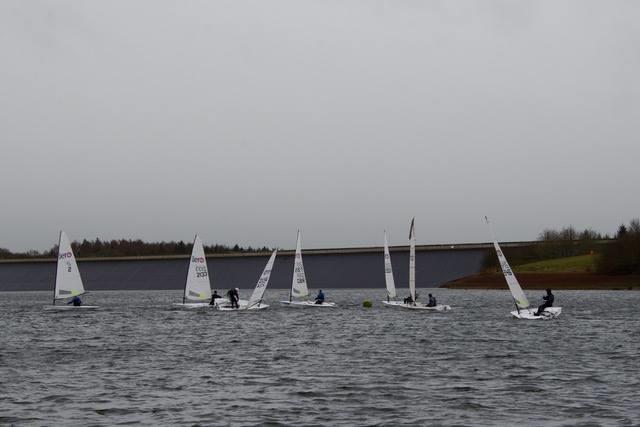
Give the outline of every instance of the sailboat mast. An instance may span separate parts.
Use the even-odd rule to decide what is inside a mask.
[[[393,272],[390,254],[388,244],[387,234],[385,229],[384,236],[384,261],[385,279],[385,283],[387,291],[387,303],[393,298],[397,296],[395,287],[395,283],[393,277]]]
[[[187,289],[189,278],[189,268],[191,264],[191,259],[193,255],[193,250],[195,246],[198,235],[196,234],[194,237],[191,254],[189,256],[189,261],[188,268],[186,276],[183,294],[183,304],[187,303],[186,302]],[[206,255],[205,257],[205,265],[206,263]]]
[[[416,305],[415,278],[415,238],[414,219],[412,219],[410,229],[409,242],[410,246],[409,259],[409,285],[410,295],[414,305]]]
[[[298,249],[299,244],[300,240],[300,232],[298,228],[297,232],[297,236],[296,249],[294,255],[294,265],[293,278],[295,279],[297,275],[296,274],[296,265]],[[295,283],[293,279],[292,282],[290,289],[289,301],[291,304],[292,300],[293,288]]]
[[[53,301],[52,305],[55,305],[56,301],[57,278],[58,274],[58,265],[60,258],[60,250],[61,240],[62,230],[60,230],[59,233],[59,238],[57,255],[56,264],[56,275],[54,280],[53,297]]]
[[[518,308],[526,309],[530,307],[530,304],[524,292],[499,245],[491,224],[485,215],[485,220],[490,230],[494,248],[503,274],[505,278],[507,285]]]
[[[295,254],[294,259],[294,266],[292,278],[290,298],[289,302],[293,303],[293,296],[300,298],[307,297],[309,293],[305,273],[302,259],[301,242],[300,236],[301,236],[300,230],[298,230]]]
[[[294,287],[293,281],[293,279],[290,288],[289,299],[289,303],[293,302],[292,301],[293,285]],[[295,278],[295,274],[296,256],[296,252],[294,252],[294,266],[293,275]],[[297,232],[299,237],[299,229]],[[297,252],[297,249],[296,250]]]

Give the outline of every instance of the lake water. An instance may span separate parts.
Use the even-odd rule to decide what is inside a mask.
[[[439,302],[453,305],[453,310],[445,313],[417,312],[385,308],[380,303],[384,290],[325,290],[328,299],[340,303],[337,309],[287,309],[276,303],[287,291],[267,290],[269,309],[251,313],[173,310],[170,303],[180,301],[181,291],[92,292],[84,301],[103,306],[98,312],[43,312],[42,307],[50,302],[51,292],[0,292],[0,424],[39,425],[109,425],[132,424],[159,425],[490,425],[640,425],[640,291],[557,291],[556,302],[564,308],[560,318],[549,321],[521,321],[508,317],[512,305],[507,291],[435,290]],[[375,302],[372,309],[362,308],[361,302],[368,298]],[[541,292],[528,292],[532,300],[539,301]]]

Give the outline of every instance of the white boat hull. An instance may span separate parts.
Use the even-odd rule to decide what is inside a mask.
[[[290,301],[286,300],[284,301],[280,301],[280,303],[286,306],[295,307],[301,307],[299,308],[306,307],[337,307],[337,303],[328,302],[324,302],[321,304],[317,304],[313,301]]]
[[[435,306],[427,306],[421,303],[411,304],[406,304],[400,301],[381,301],[385,306],[395,308],[400,308],[414,310],[419,310],[442,311],[447,311],[452,309],[449,305],[443,305],[439,304]]]
[[[173,306],[177,308],[192,309],[204,308],[213,307],[208,303],[173,303]]]
[[[217,305],[217,309],[220,311],[235,311],[242,312],[263,310],[268,308],[269,306],[263,303],[263,297],[267,287],[277,252],[277,250],[274,250],[271,255],[251,295],[249,300],[239,300],[237,307],[232,307],[228,300],[225,301],[225,304]]]
[[[512,311],[511,315],[519,319],[530,320],[547,320],[552,319],[558,317],[561,313],[563,307],[547,307],[540,316],[536,316],[537,308],[520,309],[519,311]]]
[[[83,305],[79,306],[67,305],[51,305],[49,306],[44,306],[44,310],[51,311],[62,311],[85,310],[92,310],[100,308],[98,307],[100,306]]]
[[[233,311],[237,312],[250,311],[262,310],[266,309],[270,306],[266,304],[261,304],[252,306],[248,308],[246,304],[244,305],[240,305],[240,308],[233,308],[232,309],[230,305],[219,305],[215,307],[220,311]]]
[[[177,308],[190,309],[209,308],[213,308],[219,306],[225,305],[229,305],[228,299],[224,298],[217,298],[214,306],[207,302],[197,303],[173,303],[173,306]],[[239,299],[239,304],[240,306],[248,304],[248,300]]]

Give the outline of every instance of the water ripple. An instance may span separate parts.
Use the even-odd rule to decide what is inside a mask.
[[[172,309],[171,303],[180,299],[180,292],[95,292],[87,297],[105,308],[92,313],[58,313],[42,312],[50,293],[0,293],[0,424],[41,425],[159,425],[306,426],[329,425],[405,426],[422,425],[639,425],[640,378],[637,370],[640,292],[557,292],[557,299],[565,308],[562,318],[549,322],[519,322],[509,317],[510,299],[506,292],[437,290],[438,299],[455,307],[448,313],[415,313],[383,308],[362,309],[360,303],[384,292],[380,290],[331,290],[331,298],[343,303],[335,310],[293,310],[280,307],[274,302],[286,295],[280,291],[269,291],[272,307],[267,311],[240,316],[208,310],[184,311]]]

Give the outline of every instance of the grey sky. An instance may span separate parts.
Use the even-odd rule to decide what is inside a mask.
[[[491,215],[500,240],[534,239],[541,229],[569,224],[612,233],[619,223],[640,216],[639,183],[640,133],[640,1],[435,2],[419,1],[43,1],[5,0],[0,3],[0,207],[0,246],[15,250],[50,248],[62,226],[72,239],[134,237],[150,240],[190,239],[198,231],[206,242],[294,247],[297,227],[301,227],[306,248],[380,244],[385,227],[393,244],[406,244],[410,218],[415,215],[418,243],[487,241],[487,231],[480,218]]]

